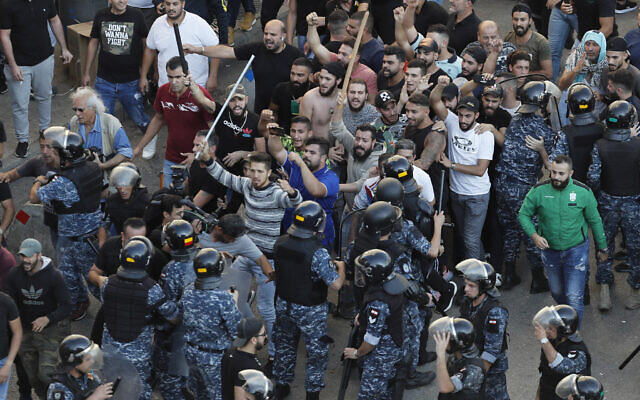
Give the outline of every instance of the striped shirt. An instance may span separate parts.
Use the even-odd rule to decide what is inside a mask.
[[[275,183],[270,183],[266,187],[259,189],[254,188],[249,178],[234,175],[227,171],[217,162],[213,162],[207,169],[210,175],[222,184],[244,195],[245,215],[245,221],[248,236],[263,253],[271,254],[276,240],[281,235],[281,225],[286,207],[287,208],[296,206],[303,201],[300,192],[296,189],[296,195],[292,198]]]

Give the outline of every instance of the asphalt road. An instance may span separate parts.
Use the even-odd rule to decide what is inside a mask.
[[[606,314],[597,311],[598,288],[591,273],[592,305],[586,306],[582,333],[593,357],[592,374],[604,383],[607,399],[637,399],[640,362],[640,355],[625,370],[619,371],[617,367],[640,342],[640,311],[631,311],[624,309],[623,302],[630,290],[626,281],[626,274],[615,273],[616,282],[612,288],[613,309]],[[530,275],[526,261],[519,261],[518,270],[524,282],[513,290],[502,294],[502,301],[509,309],[510,313],[508,354],[510,366],[507,375],[510,397],[515,400],[534,399],[538,380],[539,345],[533,336],[532,317],[542,307],[554,303],[549,294],[529,295]],[[328,322],[329,335],[336,340],[330,351],[329,364],[326,375],[326,387],[321,396],[324,399],[336,398],[341,375],[340,355],[349,334],[348,321],[330,316]],[[508,0],[478,0],[475,6],[476,12],[481,19],[494,19],[501,28],[501,37],[510,29],[510,9],[516,2]],[[2,161],[4,171],[23,163],[12,154],[16,143],[11,116],[9,95],[0,95],[0,118],[4,122],[8,136]],[[156,157],[151,160],[135,160],[142,172],[143,181],[152,191],[158,187],[166,130],[162,129]],[[215,95],[216,100],[223,102],[224,87],[235,80],[244,66],[243,62],[222,60],[218,89]],[[62,125],[67,123],[72,114],[69,96],[58,95],[53,99],[52,124]],[[304,399],[304,371],[305,351],[301,342],[291,399]],[[17,210],[26,201],[31,180],[24,179],[11,185]],[[71,325],[74,333],[89,334],[93,317],[98,308],[94,299],[87,318]],[[406,392],[404,399],[410,400],[436,397],[437,390],[433,384],[427,387]],[[115,113],[123,122],[133,145],[139,141],[141,134],[118,107]],[[636,12],[617,16],[620,33],[636,27]],[[236,44],[262,39],[258,22],[250,33],[236,32]],[[35,107],[31,106],[31,146],[29,157],[38,153]],[[57,76],[54,82],[58,93],[63,93],[72,88],[62,76]],[[357,383],[354,373],[346,399],[357,398]],[[22,237],[9,237],[9,248],[15,252]],[[18,399],[14,373],[8,399]],[[435,364],[428,364],[419,370],[434,370]],[[280,17],[285,18],[286,9],[282,9]],[[595,270],[595,263],[592,253],[592,270]],[[262,359],[266,361],[266,354],[261,354]],[[148,106],[148,114],[152,114],[152,109]],[[156,392],[153,398],[161,398]],[[457,315],[455,308],[450,314]]]

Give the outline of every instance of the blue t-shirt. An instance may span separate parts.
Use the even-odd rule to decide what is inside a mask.
[[[339,178],[334,172],[325,167],[314,173],[314,176],[327,188],[327,193],[325,197],[319,198],[314,197],[309,193],[304,185],[300,169],[296,164],[289,161],[288,157],[282,166],[284,170],[289,176],[289,183],[291,187],[300,191],[303,201],[310,200],[316,201],[324,210],[326,214],[326,226],[324,231],[325,239],[322,244],[329,246],[332,244],[335,236],[332,217],[331,217],[339,189]],[[286,231],[292,222],[294,208],[286,208],[283,221],[283,230]]]

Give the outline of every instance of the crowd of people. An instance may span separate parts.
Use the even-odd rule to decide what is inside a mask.
[[[15,157],[30,159],[0,175],[2,291],[0,299],[0,398],[5,398],[14,364],[21,399],[66,399],[150,398],[154,389],[165,399],[283,399],[290,395],[301,336],[306,347],[306,400],[321,398],[332,338],[328,336],[329,289],[338,293],[334,313],[352,321],[357,333],[341,357],[355,360],[361,372],[358,399],[401,399],[405,391],[435,383],[441,399],[508,400],[508,308],[497,296],[524,282],[516,265],[523,243],[531,276],[529,294],[550,292],[557,305],[542,308],[533,318],[533,335],[541,343],[537,399],[604,399],[603,385],[591,376],[591,354],[580,336],[585,304],[590,303],[590,236],[596,249],[597,309],[610,311],[614,259],[624,259],[614,271],[627,274],[630,293],[623,305],[630,310],[640,309],[640,124],[640,28],[618,33],[615,16],[638,8],[631,0],[557,0],[514,2],[510,27],[477,18],[474,0],[449,0],[447,11],[439,1],[413,0],[289,0],[285,22],[276,18],[284,0],[262,0],[259,17],[253,0],[112,0],[94,15],[80,86],[71,95],[73,118],[52,127],[51,109],[55,43],[65,64],[72,62],[56,2],[50,0],[0,1],[0,40],[4,67],[0,74],[0,93],[8,92],[16,138]],[[9,184],[24,177],[34,177],[28,201],[43,205],[44,221],[56,254],[45,254],[41,241],[21,236],[17,263],[3,238],[15,215]],[[251,60],[256,96],[242,84],[218,87],[220,59]],[[166,127],[160,189],[145,187],[136,161],[155,158],[159,134]],[[124,359],[137,373],[108,382],[96,375],[102,355]],[[70,322],[86,318],[91,296],[101,303],[88,336],[70,332]],[[245,9],[239,30],[263,29],[263,40],[236,46],[234,32],[241,2]],[[40,154],[29,154],[29,101],[36,103]],[[143,136],[135,143],[114,113],[117,101]],[[0,120],[0,154],[7,135]],[[435,373],[416,368],[435,361]],[[214,100],[215,92],[226,99],[224,105]],[[97,54],[97,77],[90,75]],[[624,241],[616,253],[619,231]],[[571,49],[562,64],[563,48]]]

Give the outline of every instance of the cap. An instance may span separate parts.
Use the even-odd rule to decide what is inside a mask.
[[[436,52],[436,54],[439,50],[438,45],[433,39],[429,38],[423,38],[417,48],[427,52]]]
[[[442,94],[442,98],[444,98],[448,100],[452,100],[452,99],[457,97],[459,93],[459,90],[457,85],[453,83],[450,83],[449,85],[444,88]]]
[[[323,69],[330,73],[330,74],[335,76],[337,78],[344,78],[346,72],[343,66],[340,62],[334,61],[336,62],[331,62],[324,65],[323,65],[321,69]]]
[[[238,84],[238,85],[235,92],[233,97],[242,97],[243,99],[247,97],[247,95],[246,90],[242,84]],[[230,84],[226,89],[225,97],[228,97],[232,90],[234,86],[234,84]]]
[[[624,38],[620,37],[616,37],[609,39],[606,45],[606,50],[609,51],[627,51],[628,49],[627,43]]]
[[[18,254],[22,255],[26,257],[32,257],[34,254],[42,252],[42,247],[41,243],[37,240],[32,238],[29,238],[24,240],[21,244],[19,249]]]
[[[463,56],[467,54],[471,55],[476,62],[483,65],[487,58],[487,53],[481,45],[477,44],[473,44],[466,47],[463,51],[461,55]]]
[[[257,336],[263,326],[262,320],[254,317],[250,317],[241,320],[238,324],[238,336],[233,342],[233,347],[238,347],[246,345],[251,338]]]
[[[478,112],[479,108],[479,102],[475,97],[471,96],[466,96],[462,98],[461,98],[457,106],[457,110],[464,108],[469,110],[473,112]]]
[[[388,90],[382,90],[377,93],[377,94],[374,101],[375,107],[379,108],[383,108],[384,107],[390,102],[397,102],[395,98],[392,93]]]
[[[491,86],[485,86],[485,87],[482,94],[484,95],[488,95],[501,98],[503,97],[503,90],[501,86],[499,85],[493,85]]]

